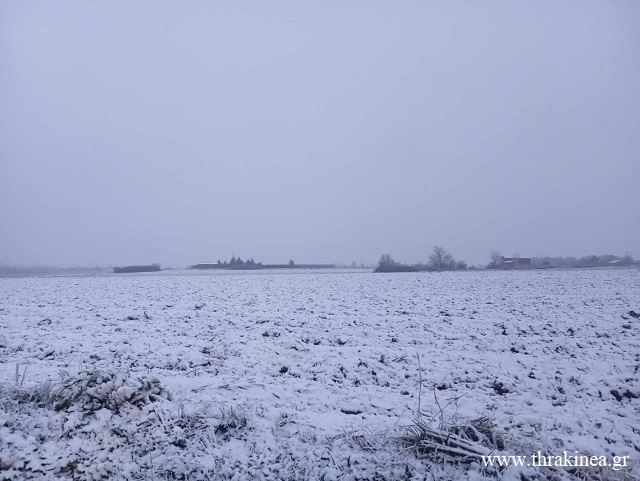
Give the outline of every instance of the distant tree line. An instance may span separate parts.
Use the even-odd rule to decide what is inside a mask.
[[[608,255],[576,257],[520,257],[517,253],[508,258],[501,255],[498,251],[493,250],[489,256],[490,260],[487,269],[566,268],[604,267],[640,265],[640,262],[636,262],[628,252],[623,256]],[[421,262],[410,265],[396,262],[390,254],[382,255],[374,272],[397,272],[450,271],[474,269],[474,267],[470,267],[463,261],[457,261],[448,250],[441,246],[435,246],[426,263]]]
[[[243,261],[238,255],[237,259],[234,255],[228,263],[225,259],[224,263],[217,259],[217,265],[220,266],[236,267],[245,266],[258,266],[263,264],[261,263],[256,263],[253,258],[248,259],[247,261]]]
[[[335,265],[309,264],[303,264],[301,265],[295,264],[293,260],[289,260],[288,264],[264,264],[261,262],[257,262],[252,258],[245,261],[241,258],[234,255],[229,261],[223,261],[219,260],[215,263],[201,263],[193,265],[189,268],[196,269],[220,269],[243,270],[275,269],[290,268],[333,268]]]
[[[540,269],[547,268],[574,268],[597,267],[626,266],[638,264],[628,252],[624,256],[608,255],[602,255],[598,256],[594,255],[586,256],[578,258],[573,256],[565,257],[551,257],[547,256],[530,258],[530,264],[525,267]],[[509,268],[509,265],[504,262],[505,258],[497,251],[492,251],[489,256],[491,260],[487,266],[488,269],[500,269]],[[519,259],[518,254],[515,254],[511,259]]]
[[[395,261],[390,254],[385,254],[381,256],[378,266],[374,272],[416,272],[424,269],[418,269],[417,266],[412,266],[399,263]]]
[[[381,256],[377,267],[373,272],[411,272],[434,271],[446,271],[465,270],[469,269],[468,265],[463,261],[456,261],[452,254],[443,247],[439,246],[435,246],[427,264],[421,262],[411,265],[395,262],[390,254],[385,254]]]
[[[17,266],[2,264],[0,264],[0,276],[19,276],[26,275],[49,274],[69,274],[95,272],[104,272],[110,270],[108,267],[101,267],[97,266],[93,267],[70,267],[42,266]]]
[[[149,265],[136,265],[120,267],[114,267],[113,270],[114,273],[126,273],[149,272],[156,272],[161,270],[160,265],[156,263]]]
[[[631,265],[635,263],[633,258],[628,254],[624,256],[606,255],[597,256],[593,255],[579,258],[573,257],[536,257],[532,258],[532,267],[539,268],[549,268],[572,267],[578,268],[583,267],[600,267],[616,265]]]

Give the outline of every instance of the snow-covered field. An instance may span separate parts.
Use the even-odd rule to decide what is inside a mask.
[[[217,273],[166,272],[155,274],[0,279],[0,479],[315,479],[319,480],[478,479],[487,477],[530,480],[562,478],[639,479],[640,468],[640,320],[628,312],[640,313],[640,270],[559,270],[549,271],[380,274],[340,271]],[[625,467],[489,468],[476,459],[436,454],[415,425],[421,403],[420,424],[469,443],[469,449],[511,455],[578,453],[599,456],[628,456]]]

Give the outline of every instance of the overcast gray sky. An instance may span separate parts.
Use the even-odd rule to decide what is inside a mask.
[[[383,252],[408,263],[426,259],[435,244],[472,263],[487,263],[489,250],[525,256],[640,253],[640,1],[490,2],[327,1],[323,2],[14,2],[0,3],[0,264],[113,265],[156,262],[176,266],[238,255],[268,262],[375,262]]]

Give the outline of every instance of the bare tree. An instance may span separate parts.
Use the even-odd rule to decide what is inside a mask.
[[[455,266],[457,270],[467,270],[468,268],[468,267],[465,261],[459,260],[461,261],[457,261]]]
[[[395,262],[391,256],[390,254],[385,254],[380,257],[379,264],[378,268],[382,271],[385,272],[384,271],[389,269],[394,266]]]
[[[488,267],[493,269],[497,268],[500,263],[501,257],[499,251],[495,250],[490,253],[490,257],[491,261]]]
[[[447,250],[440,246],[435,246],[433,252],[429,257],[429,263],[430,267],[436,270],[440,271],[453,269],[455,266],[455,261],[453,257]]]
[[[377,273],[384,272],[415,272],[420,270],[414,266],[410,266],[394,261],[390,254],[385,254],[380,257],[379,263],[378,267],[373,271]]]
[[[621,260],[620,264],[625,265],[629,265],[634,264],[634,260],[630,252],[626,252],[624,257]]]

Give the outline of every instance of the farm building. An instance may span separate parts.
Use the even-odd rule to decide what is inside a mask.
[[[498,267],[505,268],[514,268],[531,267],[531,258],[523,257],[511,258],[507,258],[501,255]]]

